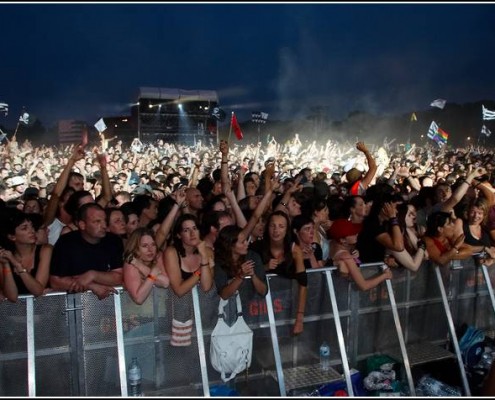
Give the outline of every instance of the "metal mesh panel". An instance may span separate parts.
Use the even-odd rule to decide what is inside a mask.
[[[35,328],[34,326],[35,337],[36,359],[36,396],[67,396],[71,394],[71,363],[69,337],[67,306],[67,300],[65,295],[59,294],[35,299],[34,304]],[[56,371],[57,379],[54,379],[54,371]]]
[[[379,311],[364,315],[360,315],[359,322],[359,329],[350,333],[358,336],[358,353],[362,354],[383,353],[389,348],[398,346],[398,339],[392,314],[390,310],[386,311]]]
[[[82,295],[82,324],[84,368],[84,395],[92,396],[109,395],[120,395],[119,382],[116,372],[117,358],[117,348],[115,322],[115,314],[113,298],[111,296],[103,300],[99,300],[92,292],[87,292]]]
[[[13,304],[9,302],[0,303],[0,320],[3,322],[0,325],[0,392],[1,396],[24,396],[28,395],[27,379],[21,377],[27,377],[27,345],[26,340],[27,336],[26,329],[26,301],[20,298],[17,303]]]
[[[113,297],[100,301],[90,292],[79,295],[53,295],[40,297],[34,300],[36,391],[37,396],[120,396],[120,387],[114,303]],[[146,395],[181,396],[203,396],[200,361],[195,324],[193,328],[191,347],[174,347],[170,345],[174,297],[170,289],[155,289],[143,305],[136,305],[124,290],[121,295],[125,357],[127,365],[133,355],[137,355],[143,370],[143,389]],[[318,348],[323,339],[330,343],[332,364],[340,364],[339,347],[325,275],[311,272],[308,276],[308,293],[303,333],[295,337],[291,333],[296,313],[298,286],[294,280],[277,277],[269,277],[282,365],[285,370],[318,364]],[[361,358],[370,354],[387,351],[399,345],[385,284],[367,292],[359,292],[353,283],[332,274],[343,332],[348,356]],[[407,272],[396,269],[392,283],[402,325],[409,348],[421,342],[447,342],[448,327],[433,267],[426,263],[407,280]],[[15,304],[0,302],[0,316],[3,322],[0,327],[0,396],[28,396],[28,379],[26,315],[26,301],[22,298]],[[483,280],[470,258],[462,263],[465,268],[457,270],[442,269],[447,292],[451,297],[454,320],[488,328],[495,326],[493,309]],[[253,382],[260,382],[276,370],[265,299],[255,294],[249,281],[242,285],[241,296],[245,320],[253,330],[253,357],[246,384],[244,372],[236,378],[236,385],[249,385]],[[198,290],[208,377],[210,384],[220,383],[220,374],[212,368],[209,356],[210,336],[216,323],[219,298],[215,287],[207,293]],[[377,268],[366,268],[365,274],[376,274]],[[192,296],[186,296],[193,317]],[[495,281],[495,269],[489,268],[491,280]],[[81,302],[81,307],[72,303],[74,299]]]

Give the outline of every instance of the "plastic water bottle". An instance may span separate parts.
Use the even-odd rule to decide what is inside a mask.
[[[330,370],[330,347],[326,341],[324,341],[321,345],[319,351],[320,360],[320,364],[321,370],[326,371]]]
[[[142,372],[141,367],[137,359],[137,357],[133,357],[128,369],[129,391],[129,396],[139,397],[144,395],[141,390]]]

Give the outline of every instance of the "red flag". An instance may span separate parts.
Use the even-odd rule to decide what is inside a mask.
[[[234,113],[232,113],[231,123],[231,127],[232,127],[236,136],[238,140],[242,140],[243,138],[243,134],[239,125],[236,117]]]

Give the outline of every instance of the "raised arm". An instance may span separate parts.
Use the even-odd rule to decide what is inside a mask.
[[[365,174],[362,180],[361,184],[365,189],[369,186],[373,179],[377,170],[377,165],[375,160],[364,143],[365,142],[357,142],[356,147],[359,151],[363,152],[366,158],[368,165],[368,170]]]
[[[102,192],[103,196],[99,199],[98,203],[103,207],[105,207],[111,201],[113,196],[107,167],[107,158],[106,153],[97,154],[97,158],[100,165],[101,174],[102,182]]]
[[[57,181],[54,188],[52,192],[44,213],[44,225],[49,226],[55,219],[59,201],[63,191],[67,185],[70,173],[75,163],[80,160],[84,158],[85,154],[84,151],[84,147],[80,144],[74,147],[73,152]]]
[[[162,249],[162,247],[165,243],[173,226],[175,219],[182,209],[185,203],[186,196],[185,193],[185,186],[175,192],[174,196],[173,194],[175,202],[166,217],[161,224],[156,233],[156,237],[155,238],[158,249]]]

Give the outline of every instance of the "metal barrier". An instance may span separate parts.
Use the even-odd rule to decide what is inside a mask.
[[[441,280],[441,271],[425,263],[416,274],[405,270],[395,270],[393,279],[368,292],[359,292],[352,283],[334,275],[335,267],[308,271],[308,297],[303,333],[296,337],[290,335],[297,297],[297,282],[274,276],[268,275],[269,292],[265,298],[258,297],[247,285],[241,295],[246,321],[254,332],[254,355],[248,378],[238,376],[235,382],[236,388],[248,390],[248,395],[281,396],[296,394],[308,381],[299,386],[296,377],[301,371],[312,372],[318,363],[317,350],[322,337],[340,352],[338,358],[332,357],[333,378],[345,382],[349,394],[353,395],[350,366],[356,368],[372,354],[387,354],[403,363],[411,396],[414,392],[411,368],[434,359],[454,356],[441,348],[449,342],[454,324],[464,322],[487,329],[495,326],[494,313],[486,313],[486,305],[489,300],[495,312],[492,284],[493,272],[485,266],[477,267],[472,260],[465,260],[461,269],[449,270],[449,293],[434,283]],[[170,345],[171,321],[178,309],[175,298],[170,290],[156,288],[142,306],[135,305],[123,288],[117,287],[118,294],[100,301],[90,292],[80,294],[50,293],[42,297],[22,296],[16,304],[4,302],[0,304],[0,396],[127,396],[127,365],[132,355],[138,355],[143,368],[144,388],[147,396],[210,396],[210,386],[221,382],[218,374],[211,366],[208,353],[211,332],[217,320],[218,296],[214,288],[207,294],[195,287],[190,295],[190,317],[194,319],[193,344],[186,348],[176,348]],[[430,343],[427,354],[430,358],[419,358],[415,351],[424,343]],[[363,268],[363,274],[367,274],[373,268]],[[477,282],[483,278],[488,285],[481,285]],[[445,309],[445,298],[451,304]]]

